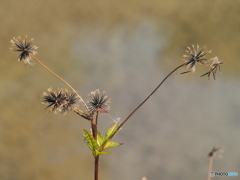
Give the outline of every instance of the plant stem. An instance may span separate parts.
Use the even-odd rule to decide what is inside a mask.
[[[85,119],[90,120],[91,118],[90,117],[92,116],[90,116],[78,108],[74,107],[71,107],[71,110]]]
[[[98,118],[99,112],[97,110],[96,115],[96,121],[95,122],[97,128],[98,122]]]
[[[209,161],[208,172],[208,176],[207,180],[211,180],[211,178],[210,174],[212,171],[213,160],[213,156],[209,156]]]
[[[86,104],[79,94],[78,94],[74,88],[62,78],[55,73],[45,65],[39,60],[34,56],[32,54],[31,57],[41,65],[47,70],[63,82],[75,93],[76,93],[80,100],[88,111],[88,108]]]
[[[94,168],[94,180],[98,180],[98,176],[99,162],[99,155],[95,157]]]
[[[97,129],[98,115],[98,111],[95,118],[95,122],[92,114],[90,121],[91,123],[92,134],[94,139],[97,141],[97,131],[98,133]],[[99,155],[95,156],[94,157],[94,180],[98,180],[98,176],[99,162]]]
[[[94,120],[93,116],[90,117],[91,126],[92,134],[94,139],[97,140],[97,128],[95,123]]]
[[[149,95],[150,96],[146,96],[148,97],[131,112],[133,113],[129,113],[131,114],[119,125],[118,130],[112,135],[114,136],[119,129],[123,126],[136,111],[150,98],[159,88],[166,80],[167,78],[177,70],[183,66],[186,65],[184,64],[186,63],[182,64],[177,67],[168,74],[160,83]]]

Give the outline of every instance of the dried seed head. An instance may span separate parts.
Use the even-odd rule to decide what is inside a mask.
[[[223,150],[223,148],[218,148],[214,146],[210,152],[209,151],[208,157],[218,156],[220,159],[222,157],[219,153],[225,152]]]
[[[183,55],[183,62],[184,60],[186,67],[190,70],[182,73],[181,74],[192,72],[194,73],[196,69],[196,65],[199,63],[200,64],[207,64],[208,60],[205,56],[206,55],[212,52],[210,51],[208,51],[206,46],[199,48],[199,45],[196,46],[196,49],[194,45],[192,45],[192,49],[189,47],[188,46],[186,52],[188,53],[185,55]]]
[[[42,103],[48,105],[47,108],[51,108],[48,110],[51,112],[58,112],[65,113],[70,110],[74,107],[75,107],[79,100],[78,96],[73,92],[74,93],[70,93],[66,90],[61,90],[61,89],[57,91],[53,91],[52,88],[47,89],[48,93],[44,92],[42,98]]]
[[[27,35],[24,40],[21,40],[20,35],[18,38],[12,37],[14,38],[10,41],[13,47],[14,48],[10,48],[14,51],[20,52],[20,55],[18,57],[18,61],[23,61],[25,63],[25,67],[26,66],[30,64],[30,65],[33,64],[29,61],[33,58],[30,56],[33,56],[37,54],[37,52],[33,50],[35,50],[38,48],[31,43],[33,43],[33,39],[32,39],[28,41],[27,40]]]
[[[219,57],[215,57],[213,58],[209,59],[213,61],[212,62],[209,66],[210,70],[206,73],[200,76],[201,77],[205,76],[206,74],[208,77],[209,80],[210,78],[211,73],[215,81],[216,77],[216,73],[218,68],[221,73],[220,66],[220,65],[224,63],[222,62],[220,62],[218,58]]]
[[[111,107],[107,104],[110,102],[110,98],[106,96],[106,94],[103,90],[102,94],[99,89],[96,90],[91,92],[89,96],[90,96],[91,100],[91,101],[88,102],[88,107],[91,114],[92,114],[97,111],[101,113],[102,112],[107,112],[106,110],[110,108]]]
[[[65,102],[66,100],[65,104],[62,105],[62,113],[64,113],[72,109],[72,107],[76,107],[76,106],[79,101],[79,99],[76,93],[72,92],[74,93],[69,93],[67,90],[65,93],[66,98]]]

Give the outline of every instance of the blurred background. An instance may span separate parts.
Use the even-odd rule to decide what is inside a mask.
[[[54,89],[67,87],[38,64],[26,67],[17,61],[18,53],[10,51],[10,38],[28,35],[29,39],[34,38],[35,45],[39,47],[37,56],[42,62],[67,81],[77,90],[84,100],[89,100],[88,94],[95,89],[105,90],[111,99],[111,109],[108,114],[114,119],[119,118],[123,121],[131,112],[158,84],[169,72],[182,63],[182,56],[185,52],[186,47],[192,44],[206,45],[213,50],[212,57],[217,56],[223,62],[222,73],[217,73],[217,81],[199,76],[208,71],[202,66],[198,66],[195,74],[180,74],[184,68],[173,74],[139,111],[134,115],[113,140],[125,144],[109,151],[115,154],[100,157],[100,180],[140,180],[144,175],[150,180],[166,179],[170,180],[199,179],[207,179],[208,155],[214,145],[225,149],[221,159],[215,157],[212,169],[217,172],[225,171],[240,172],[240,147],[239,143],[240,131],[239,90],[240,86],[239,77],[240,4],[239,0],[198,0],[192,1],[186,0],[160,1],[150,0],[146,1],[140,0],[104,0],[98,1],[76,0],[60,1],[17,0],[5,1],[1,0],[0,5],[1,29],[0,37],[1,81],[0,96],[2,113],[0,115],[0,180],[66,180],[93,179],[93,158],[83,138],[83,129],[90,129],[89,122],[70,112],[66,115],[47,113],[40,101],[41,94],[50,87]],[[100,120],[102,133],[115,122],[108,115],[101,115]]]

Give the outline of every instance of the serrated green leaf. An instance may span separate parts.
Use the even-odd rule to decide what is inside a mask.
[[[115,147],[121,145],[122,145],[122,143],[114,142],[109,142],[105,145],[104,149]]]
[[[116,122],[116,124],[110,127],[107,131],[105,137],[105,141],[109,139],[110,138],[112,138],[112,136],[116,131],[118,128],[119,126]]]
[[[95,149],[99,147],[97,143],[93,137],[92,134],[87,131],[88,130],[83,129],[85,133],[86,134],[84,134],[87,141],[88,147],[93,151],[97,150]]]
[[[100,148],[102,146],[105,141],[104,142],[105,139],[101,134],[99,131],[97,134],[97,142]]]
[[[111,154],[113,153],[105,152],[101,151],[101,152],[97,150],[95,150],[96,157],[97,156],[103,154]]]

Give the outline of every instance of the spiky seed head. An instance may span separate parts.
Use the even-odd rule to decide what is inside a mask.
[[[31,57],[37,54],[37,52],[35,50],[38,48],[37,47],[33,45],[33,39],[27,40],[27,36],[26,35],[25,39],[21,40],[20,35],[18,38],[12,37],[14,38],[10,41],[13,47],[14,48],[10,48],[14,51],[20,52],[20,55],[18,57],[18,61],[23,61],[25,64],[25,66],[29,65],[33,64],[29,61],[33,58]]]
[[[192,45],[192,48],[188,47],[187,48],[186,52],[188,53],[186,54],[184,54],[183,57],[184,58],[183,60],[185,64],[186,68],[187,66],[188,71],[181,73],[182,74],[190,72],[192,72],[194,73],[196,69],[196,65],[199,64],[207,64],[208,60],[205,56],[210,53],[211,53],[211,50],[209,51],[206,46],[204,46],[201,48],[200,49],[198,44],[196,47],[196,49],[194,45]]]
[[[72,107],[76,107],[78,102],[79,102],[79,99],[76,93],[74,92],[71,93],[67,91],[65,91],[65,95],[66,97],[65,102],[66,100],[65,104],[62,105],[62,113],[64,113],[70,110],[71,110]]]
[[[97,111],[101,113],[102,112],[106,112],[104,113],[108,112],[105,110],[110,109],[110,106],[107,104],[110,103],[110,98],[107,96],[105,91],[101,92],[98,88],[97,90],[91,92],[89,96],[90,96],[91,100],[91,101],[88,102],[88,107],[91,114],[93,114]]]
[[[222,62],[220,62],[218,58],[219,57],[215,57],[210,59],[212,62],[209,66],[210,70],[206,73],[200,76],[201,77],[205,76],[206,74],[208,77],[209,80],[210,78],[211,73],[215,81],[216,77],[216,73],[218,68],[221,73],[220,66],[220,65],[224,63]]]
[[[74,93],[70,93],[66,90],[63,90],[61,89],[57,91],[53,91],[52,88],[48,88],[50,89],[47,89],[48,93],[44,92],[42,96],[42,103],[48,105],[46,108],[49,108],[49,112],[51,112],[58,113],[56,112],[66,113],[67,111],[71,110],[71,108],[75,107],[79,100],[78,96],[73,92]]]

